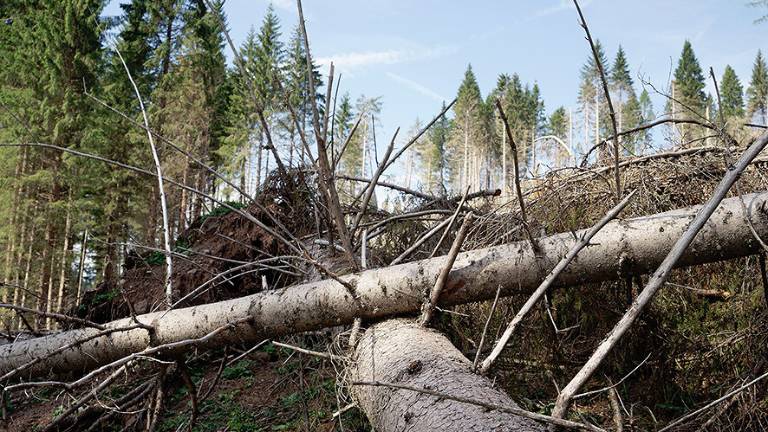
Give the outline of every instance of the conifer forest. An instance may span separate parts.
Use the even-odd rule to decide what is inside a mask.
[[[606,1],[564,0],[509,3],[509,9],[556,4],[535,14],[541,24],[564,18],[569,27],[551,24],[549,39],[574,42],[560,53],[537,48],[538,38],[504,40],[507,47],[529,43],[537,55],[477,60],[487,39],[470,35],[484,24],[467,18],[462,34],[461,71],[438,66],[448,47],[424,54],[433,81],[419,83],[389,72],[379,75],[419,93],[431,109],[361,87],[367,69],[349,69],[354,62],[397,63],[400,51],[329,57],[324,36],[352,31],[323,24],[321,11],[338,10],[340,1],[248,1],[230,7],[224,0],[1,0],[0,5],[0,333],[0,431],[82,431],[330,431],[768,431],[768,66],[766,38],[751,38],[748,45],[723,39],[717,60],[701,33],[672,38],[655,23],[622,23],[646,30],[653,51],[640,50],[627,29],[626,43],[613,28],[645,3],[621,1],[627,16],[606,18]],[[674,2],[655,13],[671,13],[683,3],[741,17],[741,28],[718,28],[719,34],[768,31],[768,1]],[[444,10],[417,17],[428,28],[439,29]],[[370,0],[342,13],[351,18],[371,13]],[[664,77],[644,72],[665,60]],[[441,2],[445,9],[467,10],[470,4]],[[504,27],[527,26],[526,21],[511,16]],[[495,2],[479,2],[472,9],[495,8]]]

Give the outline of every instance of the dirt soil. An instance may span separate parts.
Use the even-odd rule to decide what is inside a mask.
[[[270,290],[295,283],[295,277],[279,270],[257,269],[246,264],[260,259],[292,254],[288,246],[235,211],[220,205],[200,218],[179,235],[174,247],[172,284],[175,298],[179,299],[223,272],[244,266],[241,270],[234,270],[225,277],[220,277],[199,295],[181,305],[189,306],[245,296],[262,290],[262,275]],[[130,315],[129,302],[137,315],[162,308],[165,300],[164,278],[166,269],[163,253],[136,249],[129,252],[121,279],[114,285],[101,284],[96,290],[88,292],[76,314],[96,322],[106,322]],[[274,231],[280,232],[270,214],[298,238],[314,231],[314,214],[312,201],[304,189],[290,191],[274,176],[255,203],[245,207],[238,203],[227,204],[248,213]],[[299,201],[302,205],[290,205]],[[293,195],[286,200],[286,194]]]

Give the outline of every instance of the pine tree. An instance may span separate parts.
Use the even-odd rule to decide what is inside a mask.
[[[720,108],[721,112],[726,121],[732,118],[741,118],[744,114],[743,88],[734,70],[728,65],[725,69],[720,84],[721,105]]]
[[[3,29],[3,44],[0,63],[0,98],[4,103],[3,116],[17,126],[13,127],[14,142],[44,142],[66,148],[79,148],[93,139],[92,105],[85,99],[83,88],[94,88],[101,52],[101,1],[66,1],[56,2],[3,4],[3,8],[14,17],[14,22]],[[15,223],[24,227],[14,241],[14,253],[5,255],[7,263],[15,261],[16,275],[5,273],[4,278],[12,279],[22,287],[3,294],[15,303],[53,312],[58,306],[57,287],[66,282],[66,252],[72,228],[65,223],[71,219],[72,202],[89,188],[78,177],[77,167],[83,164],[54,150],[27,149],[13,154],[14,175],[21,183],[14,190],[13,205],[18,213]],[[38,319],[34,324],[36,328],[50,327],[50,320]]]
[[[349,135],[354,125],[354,117],[355,115],[349,94],[345,93],[342,97],[337,108],[334,120],[333,141],[334,145],[333,154],[332,156],[334,161],[338,158],[337,154],[342,150],[343,146]]]
[[[607,100],[605,96],[598,67],[593,54],[590,54],[586,62],[582,67],[578,99],[582,116],[582,121],[584,141],[584,147],[588,148],[600,142],[601,138],[610,134],[606,120],[608,116]],[[599,59],[605,70],[608,61],[601,43],[597,39],[595,46]],[[601,159],[605,156],[605,152]]]
[[[220,147],[216,151],[220,171],[231,178],[237,180],[238,186],[241,190],[248,192],[254,158],[254,149],[258,146],[257,155],[262,147],[258,140],[261,135],[261,126],[258,122],[256,114],[257,105],[252,90],[252,77],[242,75],[240,68],[235,67],[228,71],[228,79],[230,91],[226,114],[227,118],[227,128]],[[254,70],[256,61],[257,43],[255,30],[251,28],[239,50],[241,56],[245,64],[245,70]],[[225,186],[220,186],[221,192],[226,200],[231,200],[230,196],[234,191]],[[240,195],[239,199],[244,202],[245,197]]]
[[[750,84],[747,90],[747,115],[749,119],[753,119],[757,116],[764,124],[768,125],[768,68],[760,50],[758,50],[752,72]]]
[[[656,116],[653,107],[648,91],[645,88],[641,93],[638,101],[640,116],[640,124],[646,124],[654,120]],[[638,153],[643,154],[652,144],[652,135],[649,129],[639,133],[639,143],[641,147]]]
[[[446,149],[450,132],[450,122],[446,115],[442,115],[432,126],[428,132],[428,140],[430,144],[430,156],[432,161],[430,177],[433,179],[429,186],[429,191],[435,194],[442,195],[446,195],[446,187],[445,182],[447,161],[446,160]],[[444,101],[440,110],[445,112],[446,104]]]
[[[106,242],[96,243],[97,261],[102,263],[103,280],[107,286],[113,286],[117,279],[121,260],[119,244],[127,240],[129,233],[127,227],[138,229],[145,218],[144,209],[129,206],[131,196],[151,193],[150,181],[137,178],[135,174],[125,170],[115,170],[105,164],[87,164],[79,173],[103,180],[92,183],[93,209],[93,219],[104,222],[85,226],[75,225],[76,230],[82,232],[87,228],[94,235],[105,238]],[[147,99],[153,84],[153,74],[148,64],[153,48],[150,44],[156,29],[152,28],[147,1],[135,0],[129,4],[122,4],[122,29],[117,39],[116,48],[122,56],[122,61],[114,50],[109,50],[103,59],[104,65],[99,84],[95,91],[111,106],[138,119],[140,115],[139,105],[132,85],[125,72],[125,66],[129,69],[142,97]],[[106,157],[140,166],[146,166],[151,164],[147,147],[145,132],[136,130],[128,121],[98,105],[100,111],[95,113],[99,134],[104,138],[87,142],[86,150]]]
[[[567,142],[568,126],[568,115],[564,107],[561,106],[556,109],[550,114],[547,125],[547,133],[555,136]]]
[[[668,105],[668,111],[676,118],[690,119],[695,118],[701,118],[706,116],[707,98],[704,92],[705,84],[703,73],[690,42],[686,40],[674,74],[673,91],[675,101],[669,100]],[[679,129],[685,142],[686,130],[685,125],[680,125]],[[702,132],[701,128],[689,128],[699,136]]]
[[[468,186],[476,190],[484,186],[481,176],[482,166],[488,154],[490,137],[488,113],[473,71],[469,64],[458,92],[457,101],[454,105],[453,110],[455,115],[449,145],[450,162],[449,167],[454,191],[463,191]]]
[[[300,30],[297,25],[293,31],[288,46],[284,69],[286,80],[287,103],[292,106],[298,118],[299,125],[302,130],[311,130],[312,114],[307,64],[303,38]],[[295,120],[288,118],[282,122],[288,125],[289,145],[289,162],[293,162],[295,153],[299,153],[302,163],[306,155],[304,148],[298,144],[297,139],[298,131],[295,127]],[[312,72],[315,88],[316,102],[321,108],[324,104],[324,95],[320,89],[323,85],[322,77],[317,66],[313,64]],[[306,138],[311,142],[314,138],[314,133],[305,133]]]
[[[565,108],[561,106],[554,110],[550,115],[547,122],[546,129],[547,134],[555,136],[563,142],[568,144],[569,138],[569,132],[570,128],[569,121],[569,116]],[[559,145],[550,151],[554,154],[558,167],[563,161],[567,161],[569,156],[566,150],[561,146]]]

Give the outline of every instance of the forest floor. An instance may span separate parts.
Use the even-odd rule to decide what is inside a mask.
[[[336,395],[336,370],[325,360],[294,353],[286,349],[268,344],[243,359],[223,368],[217,384],[205,400],[199,402],[199,411],[193,432],[214,432],[329,431],[338,430],[340,421],[346,431],[369,431],[364,415],[357,410],[348,410],[335,418],[332,414],[340,409]],[[9,411],[11,420],[7,426],[9,431],[38,431],[43,429],[61,409],[68,396],[52,391],[41,391]],[[171,432],[186,429],[191,413],[189,390],[179,379],[169,383],[163,416],[157,430],[161,432]],[[209,353],[203,358],[189,364],[190,375],[200,394],[206,394],[217,374],[220,359],[210,361],[209,357],[222,357],[223,351]],[[132,426],[131,422],[136,416],[117,416],[109,423],[96,431],[119,431]],[[121,396],[118,387],[109,397]],[[129,388],[132,383],[126,380],[125,389]]]

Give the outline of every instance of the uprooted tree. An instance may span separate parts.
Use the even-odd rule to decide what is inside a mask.
[[[339,78],[330,67],[323,97],[299,0],[299,23],[290,45],[289,80],[281,76],[277,18],[270,12],[260,33],[238,50],[227,31],[221,2],[134,3],[126,9],[128,29],[110,57],[110,79],[122,83],[117,93],[102,92],[96,79],[62,80],[61,106],[86,100],[113,116],[101,133],[145,148],[152,157],[142,161],[109,147],[90,146],[94,126],[64,120],[54,129],[74,131],[69,137],[37,126],[27,113],[32,101],[2,106],[23,139],[3,146],[18,151],[16,177],[38,172],[40,180],[19,182],[13,191],[14,221],[21,225],[6,246],[3,307],[7,342],[0,346],[3,424],[12,430],[38,397],[57,401],[44,430],[106,430],[117,425],[134,430],[163,430],[202,427],[222,380],[237,378],[249,359],[279,349],[295,357],[304,429],[312,427],[306,361],[320,360],[317,374],[333,372],[335,412],[320,420],[342,428],[345,414],[358,408],[376,431],[544,430],[549,427],[588,430],[647,428],[626,398],[639,397],[628,385],[654,352],[637,364],[639,348],[655,349],[642,335],[663,332],[663,315],[650,310],[665,286],[678,287],[706,304],[729,301],[736,293],[722,288],[732,273],[701,270],[725,261],[742,263],[757,255],[763,289],[767,289],[763,254],[768,231],[768,187],[761,171],[768,133],[757,135],[729,118],[697,115],[691,101],[669,94],[673,115],[657,121],[630,122],[624,101],[615,104],[602,53],[575,1],[591,53],[595,110],[607,110],[611,130],[586,153],[583,167],[524,180],[528,165],[529,117],[538,117],[539,89],[523,89],[515,75],[493,97],[498,130],[488,134],[471,68],[457,98],[395,150],[399,129],[369,171],[365,163],[375,149],[376,100],[361,99],[356,122],[347,96],[335,112]],[[749,394],[754,405],[762,405],[766,362],[749,359],[745,371],[711,402],[682,416],[666,416],[668,429],[694,419],[710,427]],[[54,173],[118,174],[103,187],[109,197],[106,231],[75,238],[80,193]],[[216,76],[200,64],[226,66],[213,47],[226,41],[234,53],[232,122],[250,125],[222,142],[194,135],[195,121],[223,130]],[[661,124],[680,128],[680,137],[702,143],[655,154],[623,158],[627,145]],[[141,185],[137,192],[152,197],[145,227],[148,244],[121,243],[133,191],[123,187],[122,176]],[[92,10],[72,4],[70,48],[96,55],[98,30],[90,25]],[[440,148],[464,142],[463,166],[452,197],[446,193]],[[757,316],[741,330],[716,343],[764,350],[764,318]],[[87,241],[103,242],[102,285],[84,292]],[[245,167],[251,152],[222,165],[215,159],[232,153],[235,140],[250,140],[254,123],[259,131],[256,179]],[[468,142],[499,139],[503,150],[501,190],[485,190],[494,164],[491,149],[468,149]],[[523,396],[521,369],[537,371],[553,388],[526,392],[551,394],[541,406]],[[0,9],[20,22],[46,16],[54,26],[53,9],[13,5]],[[43,238],[35,238],[37,201],[26,199],[50,186]],[[157,71],[144,70],[151,48],[138,42],[153,35],[148,25],[159,25]],[[407,197],[396,211],[379,207],[376,195],[385,187]],[[405,161],[405,185],[384,181],[384,174],[398,161]],[[417,158],[423,163],[426,189],[413,190],[410,177]],[[74,242],[79,246],[77,278],[65,276]],[[742,278],[740,296],[754,300],[756,277]],[[713,285],[691,287],[678,283],[685,271]],[[583,398],[608,408],[606,417],[578,406]],[[763,425],[764,415],[747,412],[741,425]],[[193,55],[170,59],[171,46],[178,42]],[[72,77],[88,65],[81,55],[63,58],[74,62]],[[446,113],[453,107],[459,115],[448,139]],[[194,104],[193,118],[175,118],[184,104]],[[673,360],[696,362],[696,346]],[[65,216],[57,215],[53,204],[66,196]],[[37,33],[13,30],[28,45]],[[290,136],[287,161],[277,141]],[[44,270],[38,278],[29,274],[37,261]],[[739,307],[747,315],[764,300]],[[8,93],[35,100],[14,86]],[[600,155],[595,165],[587,165],[593,149]],[[178,20],[184,23],[183,36],[174,35]],[[531,361],[526,351],[548,353]],[[661,347],[683,342],[652,340]],[[81,120],[87,113],[61,112]],[[649,361],[665,365],[662,353]],[[12,73],[3,83],[20,83]],[[525,109],[508,98],[526,100]],[[274,171],[260,168],[272,160]],[[227,201],[236,192],[241,202]]]

